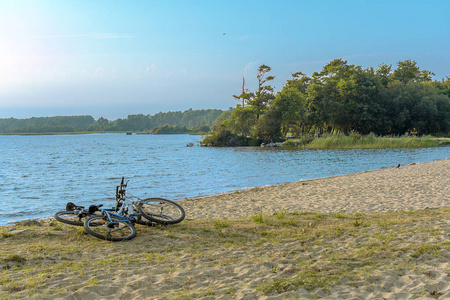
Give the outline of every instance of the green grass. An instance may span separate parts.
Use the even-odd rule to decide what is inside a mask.
[[[359,134],[354,133],[349,135],[324,135],[319,138],[311,138],[293,139],[286,142],[284,147],[289,148],[320,149],[374,149],[397,148],[413,148],[436,147],[450,144],[450,141],[446,139],[441,139],[430,136],[417,137],[413,136],[391,137],[378,137],[372,134],[364,136]]]
[[[229,227],[229,221],[225,219],[218,219],[214,221],[215,227],[216,229]]]
[[[11,237],[13,234],[8,232],[2,232],[1,234],[3,238]]]
[[[131,283],[145,274],[149,285],[156,281],[172,283],[150,298],[181,299],[214,298],[243,298],[242,290],[246,290],[256,298],[266,295],[272,295],[302,288],[312,293],[317,288],[327,291],[340,282],[341,278],[347,278],[347,285],[355,284],[376,274],[380,276],[395,269],[400,275],[413,270],[419,272],[424,259],[433,258],[442,261],[446,260],[445,252],[450,250],[450,243],[445,238],[448,229],[446,225],[450,219],[450,207],[433,210],[365,214],[302,212],[295,213],[279,212],[273,215],[260,214],[238,219],[186,220],[179,224],[171,226],[149,227],[137,225],[138,236],[134,239],[126,242],[114,243],[97,239],[74,226],[63,226],[63,230],[57,230],[47,224],[26,227],[27,231],[1,238],[0,264],[5,266],[0,271],[0,287],[11,299],[42,296],[50,293],[56,297],[79,291],[82,287],[109,284],[128,276]],[[211,281],[209,285],[198,285],[202,273]],[[26,228],[19,224],[3,227],[5,233],[13,227],[18,230]],[[61,286],[66,278],[76,281],[75,285]],[[242,278],[237,270],[248,270]]]

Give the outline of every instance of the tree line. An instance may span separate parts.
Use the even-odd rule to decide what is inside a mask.
[[[301,72],[293,73],[292,78],[285,83],[281,91],[275,93],[270,83],[276,77],[269,75],[271,68],[263,64],[257,69],[256,77],[258,85],[254,92],[245,88],[245,78],[242,85],[241,94],[232,96],[239,101],[234,110],[225,112],[216,120],[210,135],[204,139],[204,144],[219,146],[248,145],[264,142],[274,142],[283,141],[287,135],[298,137],[312,133],[328,133],[347,134],[351,133],[384,135],[402,135],[406,133],[421,135],[435,133],[450,133],[450,77],[440,80],[433,80],[431,71],[420,69],[416,62],[409,59],[397,63],[397,68],[393,70],[392,65],[382,64],[375,68],[366,68],[348,63],[342,59],[334,59],[323,67],[321,71],[308,76]]]
[[[206,131],[210,130],[209,126],[215,121],[217,117],[223,113],[223,110],[213,109],[196,110],[190,109],[183,112],[179,111],[165,113],[161,112],[154,115],[146,115],[142,114],[130,115],[125,119],[109,120],[103,117],[96,120],[91,116],[87,115],[83,116],[36,117],[24,119],[8,118],[0,119],[0,133],[18,133],[54,133],[87,132],[110,132],[133,131],[137,132],[144,131],[150,131],[156,128],[162,128],[166,125],[175,127],[180,126],[192,130],[200,129]]]

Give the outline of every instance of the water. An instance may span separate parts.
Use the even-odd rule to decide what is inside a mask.
[[[178,135],[138,135],[128,136],[124,134],[92,134],[87,135],[25,136],[0,136],[0,225],[21,220],[53,215],[58,210],[64,209],[66,203],[70,201],[80,205],[86,205],[103,203],[109,206],[114,204],[115,187],[123,176],[130,180],[128,188],[129,193],[141,197],[161,197],[175,200],[224,192],[251,187],[270,185],[315,178],[346,174],[407,164],[449,158],[450,147],[418,149],[350,150],[302,150],[292,151],[262,148],[219,148],[185,147],[189,142],[199,142],[200,136]]]

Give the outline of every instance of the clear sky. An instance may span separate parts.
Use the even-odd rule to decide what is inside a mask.
[[[242,75],[246,76],[247,88],[254,89],[256,69],[261,63],[271,67],[276,91],[280,90],[291,74],[300,71],[310,75],[335,58],[343,58],[351,64],[376,67],[382,63],[395,65],[399,60],[414,59],[421,69],[426,69],[436,73],[435,80],[450,76],[450,0],[414,0],[370,0],[296,0],[292,1],[200,0],[119,1],[111,0],[0,0],[0,118],[88,114],[96,118],[103,116],[110,119],[124,118],[130,114],[152,114],[169,111],[213,108],[226,109],[237,104],[231,95],[241,93]]]

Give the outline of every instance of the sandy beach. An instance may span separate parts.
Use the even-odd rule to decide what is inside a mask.
[[[398,168],[390,168],[347,175],[317,179],[261,188],[254,188],[221,195],[185,200],[183,204],[189,218],[195,219],[212,218],[235,218],[263,213],[272,214],[279,211],[316,212],[326,213],[341,212],[355,212],[366,213],[392,211],[415,210],[450,206],[450,159],[402,166]]]
[[[0,299],[28,298],[33,299],[378,299],[450,299],[450,159],[379,170],[238,191],[220,195],[182,200],[181,205],[186,209],[186,220],[177,225],[159,228],[138,226],[138,237],[128,242],[114,243],[99,240],[82,233],[79,227],[63,225],[53,221],[32,225],[20,224],[3,227],[0,242]]]

